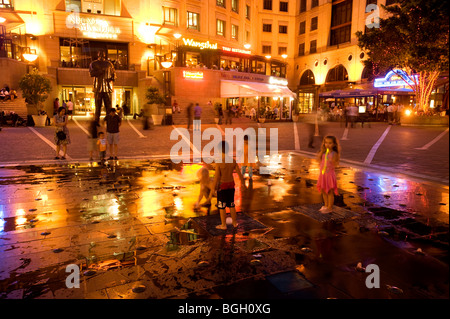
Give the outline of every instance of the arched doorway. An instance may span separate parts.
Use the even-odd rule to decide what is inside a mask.
[[[309,69],[305,70],[300,79],[298,89],[298,99],[296,111],[298,113],[310,113],[314,110],[315,106],[315,102],[317,95],[317,87],[315,84],[315,77],[313,72]]]

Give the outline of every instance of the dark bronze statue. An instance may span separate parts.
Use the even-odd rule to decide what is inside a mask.
[[[112,63],[106,60],[105,53],[104,51],[98,51],[98,59],[92,62],[89,67],[90,76],[94,78],[93,87],[94,87],[93,91],[95,95],[95,120],[98,122],[100,118],[101,109],[103,101],[105,108],[106,114],[108,114],[112,106],[112,100],[111,100],[113,89],[113,83],[116,78],[114,67]]]

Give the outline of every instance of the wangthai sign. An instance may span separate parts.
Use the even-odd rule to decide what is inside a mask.
[[[204,42],[196,41],[192,39],[188,39],[184,38],[182,39],[185,46],[194,47],[198,48],[202,50],[204,49],[208,49],[217,50],[218,48],[218,44],[216,43],[211,43],[208,41]]]

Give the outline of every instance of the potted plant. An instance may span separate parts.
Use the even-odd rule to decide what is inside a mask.
[[[150,109],[148,113],[151,113],[145,115],[146,119],[150,115],[155,125],[161,125],[164,116],[165,110],[165,108],[164,103],[165,105],[166,100],[164,96],[160,93],[158,88],[156,87],[149,87],[147,90],[146,95],[147,103]],[[164,108],[160,107],[164,106]]]
[[[35,126],[40,126],[44,128],[47,116],[46,113],[43,109],[43,103],[48,97],[48,95],[51,91],[51,83],[49,79],[40,74],[35,67],[31,72],[26,74],[20,79],[19,83],[19,87],[22,91],[22,95],[27,103],[27,105],[34,109],[32,115]]]

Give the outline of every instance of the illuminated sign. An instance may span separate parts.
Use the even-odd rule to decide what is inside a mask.
[[[374,87],[378,88],[387,87],[405,86],[408,82],[409,85],[414,85],[414,81],[408,75],[405,71],[401,70],[393,70],[389,72],[388,72],[384,78],[379,78],[374,80]],[[414,75],[415,81],[418,81],[418,75]]]
[[[109,25],[108,21],[94,17],[81,17],[76,11],[67,16],[66,21],[66,26],[69,28],[75,28],[81,31],[84,36],[91,38],[116,39],[121,32],[118,27],[114,27]]]
[[[211,44],[209,41],[203,42],[194,41],[193,39],[187,39],[183,38],[184,45],[192,47],[197,47],[201,49],[216,49],[218,48],[218,44],[217,43]]]
[[[251,51],[250,50],[246,50],[235,48],[233,48],[222,46],[222,50],[225,51],[229,52],[245,54],[250,55],[251,53]]]
[[[203,79],[203,72],[199,71],[185,71],[184,69],[183,73],[183,77],[185,78],[192,79]]]
[[[269,84],[276,85],[282,85],[287,86],[288,84],[288,80],[274,77],[270,77],[269,80]]]

